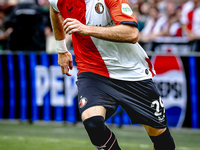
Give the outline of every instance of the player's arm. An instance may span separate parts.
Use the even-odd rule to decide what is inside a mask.
[[[109,9],[111,17],[115,23],[116,25],[117,26],[107,27],[89,26],[81,24],[81,23],[76,20],[72,19],[69,18],[64,21],[64,30],[70,34],[76,32],[77,32],[84,35],[94,36],[94,37],[111,41],[123,42],[136,43],[138,39],[139,33],[138,29],[137,28],[137,21],[127,1],[128,0],[104,0],[105,2],[106,7]]]
[[[65,34],[64,32],[62,23],[64,19],[63,18],[60,14],[61,13],[57,12],[50,6],[50,14],[51,22],[54,34],[56,40],[61,40],[65,39]]]
[[[69,76],[71,76],[71,74],[69,74],[69,68],[71,71],[73,66],[72,61],[72,57],[71,53],[67,50],[65,40],[65,32],[64,32],[62,23],[63,21],[63,17],[59,14],[61,13],[57,12],[50,6],[50,14],[51,22],[54,34],[56,41],[56,48],[58,52],[58,63],[60,66],[63,74],[65,74]]]
[[[63,23],[65,32],[71,34],[75,32],[77,32],[83,35],[93,36],[94,37],[106,40],[120,42],[125,42],[136,43],[138,39],[139,33],[138,29],[136,27],[122,24],[114,26],[108,27],[90,26],[85,25],[79,22],[78,20],[70,18],[66,18]]]
[[[99,28],[95,26],[89,26],[88,29],[88,35],[103,39],[112,41],[123,42],[136,43],[138,40],[139,32],[137,28],[133,26],[125,25],[122,24],[118,25],[110,27],[99,27]]]

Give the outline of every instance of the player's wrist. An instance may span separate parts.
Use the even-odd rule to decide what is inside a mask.
[[[64,53],[68,52],[68,50],[66,46],[66,40],[64,39],[62,40],[56,40],[56,49],[58,53]]]

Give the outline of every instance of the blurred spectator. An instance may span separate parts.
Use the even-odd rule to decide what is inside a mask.
[[[166,24],[167,20],[167,17],[163,16],[162,17],[159,13],[159,11],[156,6],[151,6],[149,10],[149,14],[150,18],[149,20],[142,31],[141,30],[139,41],[142,42],[149,42],[155,39],[156,37],[164,35],[163,34],[163,29]]]
[[[194,18],[194,11],[198,6],[199,0],[190,0],[188,1],[182,6],[182,10],[181,21],[183,31],[185,35],[187,35],[191,33],[192,32],[192,28],[193,28],[192,22],[198,18]]]
[[[150,6],[149,4],[145,2],[146,3],[142,3],[144,4],[138,6],[139,8],[139,13],[137,17],[139,24],[138,23],[139,29],[140,32],[144,27],[147,22],[147,21],[149,18],[149,11],[148,13]]]
[[[178,8],[175,3],[171,1],[167,1],[165,6],[165,14],[164,12],[166,19],[167,17],[167,20],[162,30],[163,30],[161,35],[162,36],[182,36],[182,31],[180,21],[181,14],[181,10],[179,6]]]
[[[176,15],[169,20],[168,32],[169,36],[176,37],[174,36],[178,37],[181,37],[182,35],[182,29],[180,21],[181,17],[181,9],[179,6],[176,10],[175,14]]]
[[[5,27],[7,28],[11,28],[14,30],[13,31],[9,37],[7,47],[7,49],[12,50],[45,50],[45,45],[46,41],[44,31],[45,28],[44,17],[38,5],[37,5],[35,0],[19,0],[19,3],[15,6],[5,22]]]
[[[4,25],[3,24],[4,19],[6,15],[6,13],[9,9],[9,7],[0,6],[0,50],[4,50],[6,47],[7,40],[9,36],[12,32],[13,30],[11,28],[5,29]]]
[[[45,24],[45,28],[46,26],[45,30],[45,34],[46,38],[47,38],[53,34],[51,26],[50,17],[49,13],[50,15],[49,9],[50,5],[48,0],[38,0],[38,3],[40,7],[42,13],[44,17],[43,17]]]
[[[196,40],[200,40],[200,7],[199,7],[195,9],[193,13],[192,29],[192,30],[188,35],[189,40],[191,41]]]
[[[50,54],[52,53],[56,53],[56,47],[55,43],[56,45],[55,40],[53,34],[53,32],[51,26],[49,11],[50,4],[49,4],[48,0],[38,0],[38,3],[40,7],[41,11],[45,17],[45,26],[46,26],[44,31],[46,39],[46,52]]]
[[[196,8],[193,12],[192,27],[191,32],[188,33],[187,36],[190,42],[191,46],[191,51],[200,51],[200,7]]]
[[[164,13],[166,4],[166,0],[152,0],[148,0],[149,5],[152,7],[157,7],[160,13]],[[168,1],[170,0],[167,0]]]
[[[140,6],[144,4],[142,3],[137,2],[139,1],[129,0],[129,4],[130,4],[132,10],[133,10],[135,17],[136,15],[138,26],[138,30],[141,31],[144,27],[144,26],[146,19],[148,16],[142,12],[141,11],[140,7],[142,7]]]
[[[182,10],[182,14],[181,18],[182,28],[184,32],[184,36],[185,35],[187,36],[189,41],[192,48],[190,49],[193,51],[199,51],[200,45],[200,13],[199,0],[189,0],[191,1],[187,1],[183,6]]]

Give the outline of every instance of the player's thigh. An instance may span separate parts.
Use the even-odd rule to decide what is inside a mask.
[[[166,129],[167,128],[164,128],[160,129],[151,127],[147,125],[144,125],[145,128],[148,135],[151,136],[157,136],[163,133]]]
[[[94,106],[89,108],[85,110],[84,110],[81,116],[82,117],[82,121],[84,121],[86,119],[90,118],[94,116],[100,116],[104,117],[105,120],[106,112],[106,108],[102,106]]]

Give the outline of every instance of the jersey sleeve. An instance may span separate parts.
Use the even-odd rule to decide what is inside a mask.
[[[49,2],[51,6],[56,12],[60,12],[57,6],[58,0],[49,0]]]
[[[110,11],[111,16],[116,25],[123,24],[133,26],[138,28],[137,20],[134,14],[133,13],[133,12],[127,1],[128,0],[105,0],[105,3],[108,8]]]

